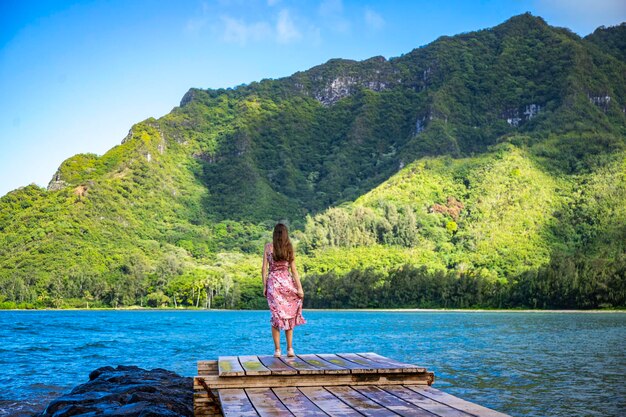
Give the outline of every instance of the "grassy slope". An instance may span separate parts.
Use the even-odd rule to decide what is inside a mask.
[[[566,180],[556,179],[546,173],[522,150],[508,144],[493,152],[476,157],[454,159],[447,157],[424,158],[409,165],[380,186],[359,198],[343,210],[350,212],[361,206],[372,208],[382,217],[384,204],[392,203],[399,207],[410,206],[415,210],[419,237],[416,246],[399,251],[406,256],[397,257],[397,261],[448,268],[467,269],[485,268],[500,276],[511,275],[547,262],[552,248],[560,242],[553,232],[554,214],[563,203],[558,190],[568,186]],[[446,205],[448,197],[453,197],[465,206],[456,222],[449,214],[430,211],[434,204]],[[316,253],[316,257],[338,257],[333,247],[328,254],[323,250]],[[456,223],[457,231],[448,230],[450,221]],[[351,252],[347,247],[344,252]]]

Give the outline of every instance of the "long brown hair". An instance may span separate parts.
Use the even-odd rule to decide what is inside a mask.
[[[287,227],[282,223],[278,223],[275,227],[273,233],[273,257],[274,261],[286,261],[291,262],[294,258],[294,254],[293,247],[289,238],[288,233]]]

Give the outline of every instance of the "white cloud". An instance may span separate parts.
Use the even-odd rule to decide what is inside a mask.
[[[289,14],[288,10],[284,9],[279,12],[276,28],[276,38],[278,42],[283,43],[288,43],[293,42],[299,40],[302,36],[300,32],[296,27],[290,15]]]
[[[183,29],[188,33],[194,34],[200,32],[209,22],[208,16],[211,10],[210,5],[206,2],[202,2],[200,6],[200,12],[195,15],[187,20]]]
[[[271,26],[266,22],[261,21],[259,22],[247,23],[240,19],[236,19],[228,16],[222,16],[221,20],[224,26],[223,28],[222,39],[226,42],[244,45],[251,41],[260,41],[268,38],[271,36],[272,32]]]
[[[332,31],[340,33],[346,33],[350,31],[351,27],[350,21],[343,16],[344,7],[342,0],[325,0],[319,5],[318,12],[326,26],[330,27]]]
[[[369,8],[366,8],[364,16],[367,26],[375,30],[379,30],[383,28],[385,24],[385,21],[382,16]]]
[[[203,29],[206,25],[208,21],[209,20],[203,17],[199,17],[201,18],[192,18],[188,19],[185,25],[185,31],[189,33],[196,33]]]
[[[334,16],[343,13],[343,5],[342,0],[324,0],[319,7],[319,11],[320,15],[325,16]]]
[[[316,47],[321,45],[322,43],[321,29],[319,27],[311,25],[309,28],[307,37],[311,39],[311,44]]]
[[[272,40],[278,43],[284,44],[293,43],[299,41],[303,38],[303,34],[296,25],[288,10],[282,9],[276,16],[275,25],[265,21],[249,22],[229,16],[222,16],[220,28],[221,38],[224,42],[238,44],[242,46],[252,42],[267,41]]]

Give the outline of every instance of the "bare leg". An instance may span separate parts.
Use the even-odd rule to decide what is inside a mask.
[[[280,330],[277,328],[272,326],[272,337],[274,342],[275,348],[275,350],[279,350],[280,348]]]
[[[287,342],[287,346],[288,350],[293,348],[292,344],[293,336],[293,329],[289,329],[291,330],[285,330],[285,333]]]

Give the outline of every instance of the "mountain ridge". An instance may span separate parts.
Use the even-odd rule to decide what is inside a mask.
[[[46,190],[31,185],[0,197],[0,293],[7,303],[58,306],[94,300],[107,306],[179,303],[199,305],[201,292],[208,306],[214,297],[222,306],[264,307],[256,277],[256,257],[275,221],[284,220],[292,226],[304,267],[312,283],[334,282],[324,275],[333,270],[339,275],[370,268],[387,273],[405,264],[424,266],[429,274],[439,271],[470,276],[512,291],[525,273],[549,274],[555,259],[573,259],[586,252],[597,267],[577,264],[571,268],[588,268],[591,281],[612,288],[597,304],[623,305],[623,279],[604,285],[599,270],[620,274],[626,219],[620,200],[626,196],[622,174],[626,140],[626,64],[615,56],[615,42],[623,25],[582,38],[566,29],[552,27],[540,18],[525,13],[489,29],[442,37],[397,58],[373,57],[363,61],[337,59],[278,80],[264,80],[231,89],[190,89],[172,111],[159,119],[150,118],[134,125],[125,139],[102,156],[81,153],[63,161]],[[569,305],[589,305],[587,292]],[[457,214],[448,204],[461,204]]]

